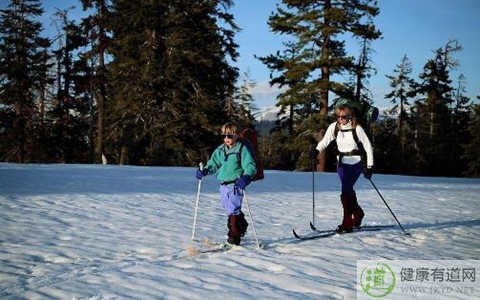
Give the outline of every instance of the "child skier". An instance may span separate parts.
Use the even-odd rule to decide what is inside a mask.
[[[336,228],[337,233],[345,233],[352,232],[354,228],[360,227],[364,214],[363,209],[358,205],[356,194],[353,187],[362,172],[362,146],[366,153],[367,159],[366,164],[367,168],[364,171],[364,176],[368,179],[372,177],[373,159],[373,150],[370,142],[362,127],[358,124],[352,108],[347,105],[340,105],[335,110],[337,121],[330,124],[323,138],[318,144],[315,150],[312,154],[312,158],[316,158],[319,152],[324,151],[332,141],[336,140],[338,152],[337,172],[339,176],[341,183],[342,192],[340,197],[343,208],[343,222]]]
[[[256,164],[254,158],[248,149],[238,138],[238,129],[236,125],[232,123],[226,123],[221,130],[224,143],[217,147],[203,169],[198,169],[196,173],[196,178],[200,180],[205,176],[211,174],[216,174],[220,184],[221,201],[224,208],[228,215],[228,220],[227,224],[228,230],[228,243],[238,245],[240,244],[240,239],[246,232],[248,224],[241,209],[243,198],[243,191],[250,182],[256,173]]]

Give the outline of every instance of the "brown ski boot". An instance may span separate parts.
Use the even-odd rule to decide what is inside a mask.
[[[352,195],[353,211],[353,228],[360,228],[361,226],[361,224],[365,214],[364,213],[363,209],[359,206],[355,192],[354,191]]]
[[[240,212],[240,214],[236,216],[237,224],[237,226],[239,230],[240,236],[242,237],[245,235],[249,224],[248,223],[246,220],[244,215],[243,212]]]
[[[238,216],[231,214],[230,216],[229,214],[227,226],[229,230],[228,233],[228,237],[227,241],[229,244],[238,245],[240,244],[240,231],[238,227]]]
[[[341,234],[344,233],[348,233],[353,231],[353,227],[352,212],[353,211],[352,206],[349,195],[345,194],[342,193],[341,196],[340,196],[343,208],[343,219],[342,224],[341,224],[337,227],[336,232]]]

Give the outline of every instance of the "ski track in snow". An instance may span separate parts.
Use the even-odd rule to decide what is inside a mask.
[[[201,242],[192,245],[190,239],[197,185],[193,168],[142,167],[79,165],[30,165],[0,164],[0,298],[79,298],[102,299],[135,298],[213,299],[234,298],[340,299],[356,297],[356,261],[363,259],[476,259],[480,256],[478,232],[480,225],[480,179],[414,177],[385,175],[374,175],[373,180],[411,237],[403,235],[398,227],[388,228],[378,231],[362,232],[307,241],[296,240],[290,232],[294,226],[299,234],[309,233],[312,206],[311,173],[267,171],[265,180],[251,184],[247,189],[247,195],[254,218],[258,236],[265,248],[257,250],[250,226],[243,245],[227,251],[190,255],[189,247],[203,247]],[[221,242],[226,236],[226,217],[220,205],[217,181],[211,175],[203,181],[197,224],[197,238]],[[333,173],[315,173],[316,225],[321,230],[335,228],[342,218],[337,175]],[[366,213],[364,225],[396,225],[395,221],[368,181],[362,178],[356,185],[358,198]]]

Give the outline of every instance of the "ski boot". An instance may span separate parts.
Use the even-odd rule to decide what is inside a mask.
[[[357,229],[361,227],[361,224],[365,214],[361,207],[359,206],[355,192],[353,192],[351,196],[351,201],[353,205],[353,228]]]
[[[238,227],[238,216],[233,214],[231,214],[230,216],[229,214],[227,226],[229,230],[228,233],[228,237],[227,241],[229,244],[236,245],[240,245],[241,235],[240,231]]]
[[[245,236],[248,226],[249,225],[244,216],[243,212],[240,212],[240,214],[236,216],[237,226],[239,230],[240,236],[243,237]]]
[[[339,224],[335,231],[338,234],[350,233],[353,232],[353,228],[350,228],[350,229],[343,226],[343,224]]]
[[[353,227],[352,212],[353,210],[352,203],[350,200],[350,195],[343,193],[342,193],[340,197],[343,208],[343,219],[342,224],[339,225],[335,231],[340,234],[353,232]]]

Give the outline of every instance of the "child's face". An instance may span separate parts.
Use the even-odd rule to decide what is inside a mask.
[[[237,137],[238,136],[229,134],[225,134],[223,135],[224,139],[224,143],[229,147],[233,146],[234,145],[235,145],[237,138]]]

